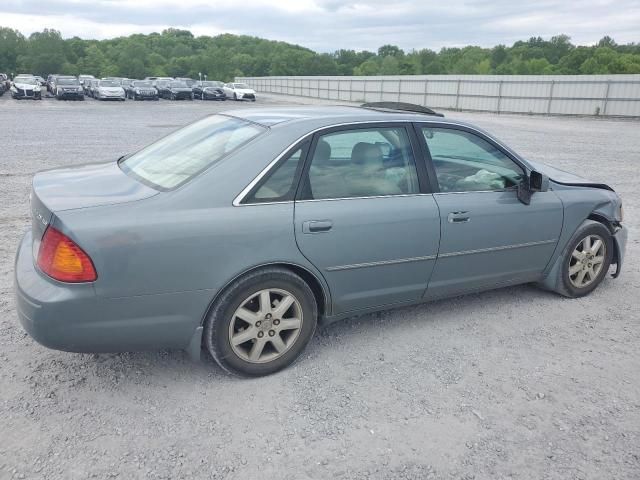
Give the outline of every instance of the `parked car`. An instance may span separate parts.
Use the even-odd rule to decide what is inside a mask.
[[[80,84],[83,88],[85,95],[88,95],[89,88],[90,82],[91,80],[95,80],[95,77],[92,75],[79,75],[78,78]]]
[[[223,89],[227,97],[228,98],[232,98],[235,100],[245,100],[243,99],[254,101],[256,100],[256,92],[247,85],[243,83],[228,83],[224,85]]]
[[[175,79],[176,81],[180,81],[184,83],[189,87],[191,88],[196,84],[196,80],[186,77],[176,77]]]
[[[125,91],[120,84],[119,80],[112,80],[114,79],[106,80],[104,79],[99,81],[94,91],[94,98],[98,100],[116,100],[125,101]]]
[[[46,81],[46,88],[48,92],[53,94],[55,91],[54,89],[55,77],[59,76],[56,74],[49,74]]]
[[[110,352],[181,347],[198,359],[203,345],[220,366],[232,373],[248,376],[268,375],[294,362],[310,340],[318,321],[327,323],[352,315],[510,285],[532,282],[571,298],[587,295],[601,283],[614,263],[613,278],[621,273],[627,236],[620,197],[609,187],[525,158],[473,125],[431,114],[430,110],[411,105],[379,103],[356,108],[314,106],[242,110],[207,117],[115,162],[45,171],[33,177],[31,197],[32,227],[20,242],[15,265],[16,305],[22,325],[31,336],[49,348],[80,352]]]
[[[69,99],[80,100],[84,100],[84,90],[78,79],[74,77],[58,77],[55,82],[55,95],[57,100],[64,100]]]
[[[97,90],[100,80],[98,79],[90,79],[85,82],[85,88],[86,94],[90,97],[95,98]]]
[[[184,82],[180,81],[170,81],[162,84],[158,80],[157,86],[158,92],[160,97],[171,100],[180,100],[182,99],[193,100],[193,93],[191,88],[187,86]]]
[[[3,85],[5,91],[9,90],[11,85],[11,82],[8,75],[4,73],[0,73],[0,85]]]
[[[175,79],[171,77],[145,77],[144,81],[145,80],[148,80],[152,82],[152,84],[157,90],[157,86],[158,82],[167,82],[172,81]]]
[[[53,76],[51,81],[49,85],[51,87],[51,91],[52,95],[56,96],[57,94],[58,88],[58,84],[62,81],[77,81],[77,78],[73,76],[67,75],[57,75]]]
[[[222,87],[224,85],[222,82],[212,81],[201,81],[203,82],[198,82],[192,86],[194,98],[205,100],[226,100],[226,96]]]
[[[158,94],[157,90],[153,87],[151,81],[137,80],[139,81],[133,81],[127,89],[126,94],[127,98],[134,100],[158,100]]]
[[[125,93],[135,79],[124,78],[122,79],[121,79],[120,83],[122,87],[125,91]]]
[[[38,100],[42,100],[41,88],[40,84],[34,76],[30,75],[19,75],[14,78],[11,85],[10,90],[12,98],[19,100],[27,98]]]

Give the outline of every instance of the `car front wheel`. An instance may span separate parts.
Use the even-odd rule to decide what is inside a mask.
[[[607,274],[613,258],[614,248],[613,240],[609,229],[602,224],[594,221],[587,221],[577,230],[569,243],[564,255],[561,272],[560,286],[562,295],[574,298],[589,294],[600,284]]]
[[[266,268],[248,274],[233,282],[220,297],[209,314],[204,327],[204,342],[215,361],[227,372],[241,376],[254,377],[272,374],[288,366],[297,359],[312,337],[317,323],[317,307],[314,295],[308,285],[298,276],[289,270],[277,268]]]

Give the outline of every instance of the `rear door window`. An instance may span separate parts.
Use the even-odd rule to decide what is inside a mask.
[[[419,187],[415,161],[407,132],[403,127],[371,128],[338,131],[319,136],[313,155],[303,191],[303,199],[327,199],[414,194],[419,193]]]

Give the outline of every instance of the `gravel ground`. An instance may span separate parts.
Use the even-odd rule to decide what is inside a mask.
[[[242,380],[225,376],[211,361],[193,365],[182,351],[106,355],[71,354],[44,349],[29,338],[18,324],[12,291],[13,256],[20,237],[29,224],[27,198],[31,174],[43,168],[113,159],[207,113],[240,105],[194,102],[117,103],[40,101],[15,101],[5,94],[0,105],[0,478],[59,479],[106,478],[434,479],[639,479],[640,467],[640,196],[637,191],[640,151],[640,123],[636,121],[451,113],[451,117],[466,119],[494,133],[524,155],[609,183],[623,196],[630,239],[622,278],[607,281],[586,299],[570,300],[525,285],[347,320],[320,330],[299,363],[269,378]],[[253,107],[311,100],[262,95]]]

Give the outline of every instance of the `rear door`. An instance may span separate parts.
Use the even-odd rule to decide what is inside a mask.
[[[418,134],[428,148],[428,167],[432,178],[437,180],[435,199],[441,211],[441,242],[439,254],[427,293],[428,297],[439,297],[497,286],[538,280],[555,249],[563,223],[563,205],[553,191],[534,193],[530,205],[525,205],[517,199],[517,185],[524,178],[525,170],[519,163],[491,139],[471,130],[460,127],[419,125]]]
[[[425,163],[417,162],[415,133],[408,123],[398,124],[373,124],[332,128],[315,135],[302,177],[295,204],[295,236],[300,250],[322,273],[330,286],[335,314],[391,304],[414,301],[421,298],[430,278],[438,250],[440,234],[439,209],[427,186]]]

